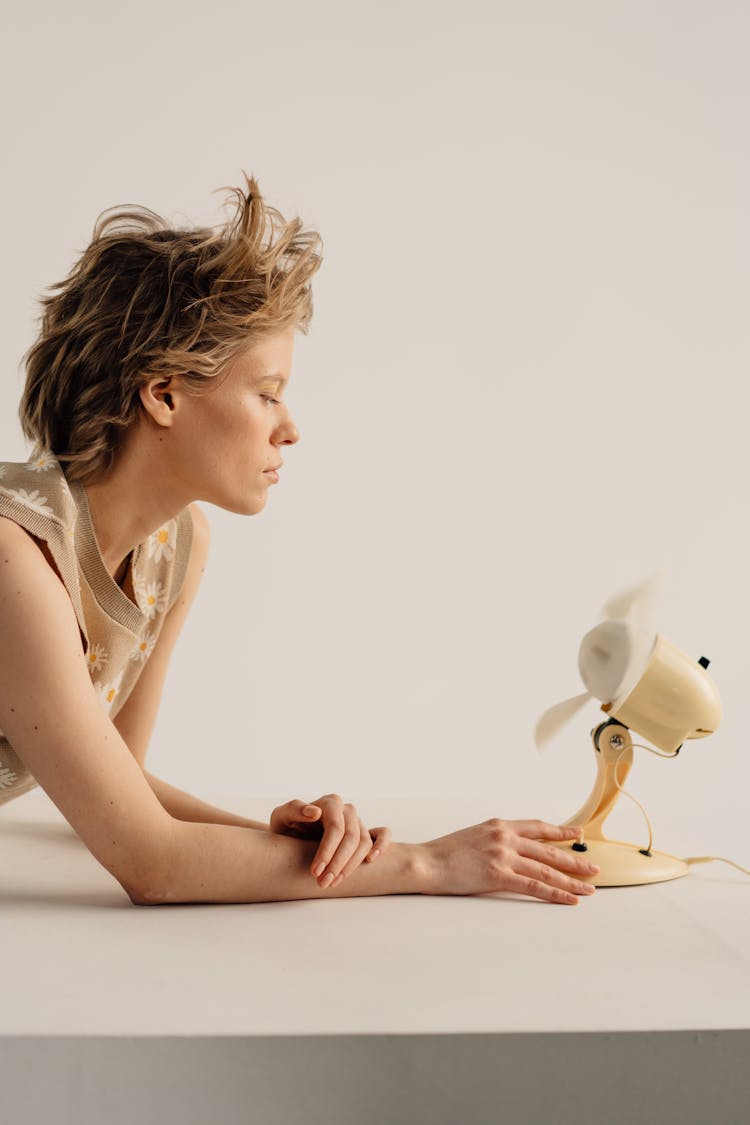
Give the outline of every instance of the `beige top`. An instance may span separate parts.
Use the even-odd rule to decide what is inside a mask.
[[[153,648],[167,613],[177,599],[184,579],[192,541],[193,525],[188,506],[134,549],[129,566],[134,603],[106,570],[95,535],[85,489],[78,481],[68,482],[58,461],[48,453],[40,453],[26,463],[0,462],[0,516],[10,518],[47,544],[74,608],[92,681],[108,714],[113,719],[131,692]],[[0,805],[36,787],[37,783],[0,730]]]

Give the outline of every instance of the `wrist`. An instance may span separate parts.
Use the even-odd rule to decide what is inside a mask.
[[[392,858],[404,882],[404,889],[409,893],[425,894],[432,893],[432,885],[433,881],[431,863],[431,857],[425,845],[417,843],[393,842],[389,849],[393,854]],[[382,856],[371,866],[376,867],[381,862]],[[366,863],[362,865],[367,868],[370,864]]]
[[[336,887],[325,889],[316,886],[321,897],[354,897],[367,895],[416,894],[428,893],[427,888],[430,884],[426,857],[422,845],[393,841],[374,862],[364,861]],[[304,871],[308,872],[317,844],[312,844],[306,857]]]
[[[434,856],[428,842],[414,845],[410,845],[414,850],[412,861],[416,880],[419,886],[419,894],[440,894],[437,884]]]
[[[417,894],[429,893],[428,888],[431,882],[427,855],[422,844],[394,841],[373,863],[363,862],[357,870],[335,890],[341,890],[346,894],[345,888],[348,881],[356,879],[360,874],[369,883],[382,883],[382,891],[375,890],[371,893],[400,894],[398,893]]]

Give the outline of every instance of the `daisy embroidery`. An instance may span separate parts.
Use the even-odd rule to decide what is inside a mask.
[[[55,462],[53,455],[47,451],[35,451],[28,463],[30,470],[37,472],[42,472],[52,467]]]
[[[29,507],[33,510],[45,516],[54,516],[54,512],[46,503],[48,497],[40,495],[38,490],[33,490],[30,492],[22,488],[15,490],[10,489],[6,491],[12,498]]]
[[[101,703],[108,712],[110,710],[114,702],[122,680],[122,671],[114,680],[108,683],[98,682],[94,681],[94,685]]]
[[[169,562],[172,558],[174,553],[176,529],[175,521],[171,520],[149,536],[147,547],[148,558],[153,558],[157,563],[163,557]]]
[[[17,779],[17,775],[9,768],[0,764],[0,789],[9,788]]]
[[[108,660],[108,652],[100,645],[94,644],[89,647],[86,658],[90,674],[103,670],[104,666]]]
[[[156,637],[152,634],[146,634],[132,652],[130,658],[139,663],[145,663],[154,648]]]
[[[158,613],[162,613],[166,605],[167,594],[164,588],[160,582],[144,582],[136,580],[135,594],[141,612],[150,620]]]

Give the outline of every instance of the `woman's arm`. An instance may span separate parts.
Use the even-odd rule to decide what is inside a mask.
[[[82,647],[78,623],[68,593],[31,536],[12,520],[0,518],[0,724],[14,750],[93,855],[116,878],[130,896],[165,876],[164,869],[172,852],[168,842],[173,826],[179,824],[166,813],[149,787],[141,769],[101,705],[89,673]]]
[[[553,869],[554,865],[576,874],[584,862],[524,837],[500,821],[491,821],[426,844],[391,844],[375,864],[361,864],[332,891],[311,880],[309,870],[319,843],[239,826],[185,822],[172,818],[159,803],[140,766],[99,702],[80,642],[80,630],[67,592],[34,540],[13,521],[0,517],[0,724],[14,750],[95,858],[114,876],[134,903],[207,902],[251,902],[409,893],[480,893],[508,888],[558,901],[574,901],[575,880]],[[550,828],[560,841],[576,829]],[[541,822],[529,822],[525,829],[539,837]]]
[[[592,881],[599,869],[569,849],[581,830],[579,826],[555,825],[539,820],[507,821],[494,818],[422,844],[392,843],[376,864],[361,864],[335,887],[324,888],[307,877],[317,843],[284,836],[219,825],[179,823],[171,839],[172,855],[164,883],[155,883],[133,901],[143,905],[195,902],[230,903],[399,894],[470,895],[512,892],[559,904],[576,905],[579,896],[595,893]]]
[[[323,888],[310,875],[310,868],[318,847],[318,841],[302,840],[286,835],[253,831],[224,825],[178,822],[171,842],[172,853],[167,876],[131,899],[136,905],[162,905],[182,903],[244,903],[309,899],[428,893],[435,877],[431,876],[427,850],[422,844],[392,843],[374,864],[362,863],[335,888]]]

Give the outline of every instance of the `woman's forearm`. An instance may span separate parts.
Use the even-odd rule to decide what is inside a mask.
[[[138,895],[128,891],[133,902],[142,905],[189,903],[246,903],[318,898],[330,898],[425,893],[428,885],[427,863],[423,844],[393,843],[372,863],[363,862],[334,889],[322,889],[310,871],[320,841],[308,841],[277,833],[250,831],[242,827],[175,821],[172,830],[165,876],[155,886],[140,889]]]
[[[156,777],[147,771],[143,771],[152,790],[165,810],[174,818],[181,821],[228,825],[237,827],[250,828],[268,831],[269,827],[268,823],[252,820],[217,808],[188,793],[181,790]]]

